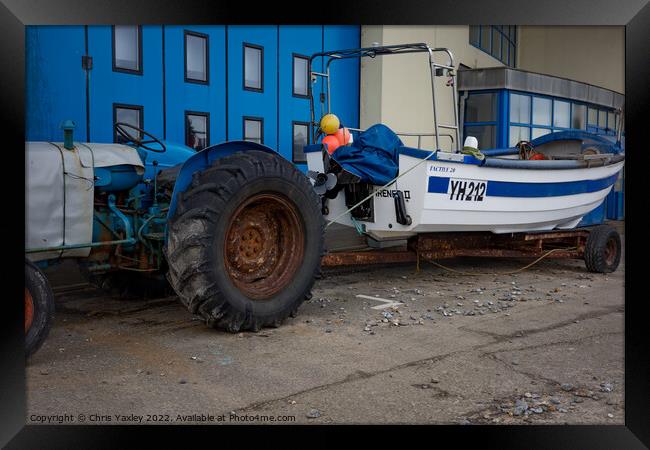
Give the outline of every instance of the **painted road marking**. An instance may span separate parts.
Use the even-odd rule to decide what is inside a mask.
[[[374,297],[366,295],[360,294],[359,293],[356,297],[383,302],[383,304],[376,306],[370,308],[375,309],[383,309],[396,306],[402,305],[403,303],[378,297]]]

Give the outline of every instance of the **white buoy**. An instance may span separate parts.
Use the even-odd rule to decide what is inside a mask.
[[[464,148],[470,148],[478,150],[478,141],[476,137],[472,136],[467,136],[464,142]]]

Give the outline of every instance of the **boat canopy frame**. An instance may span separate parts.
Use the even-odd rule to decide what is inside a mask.
[[[452,151],[456,153],[460,152],[460,134],[458,104],[455,77],[456,77],[453,53],[448,48],[433,48],[425,43],[411,43],[405,44],[378,46],[321,52],[312,54],[308,64],[308,95],[310,103],[310,111],[313,141],[317,140],[319,123],[315,121],[313,84],[320,78],[324,80],[325,86],[327,103],[326,114],[331,112],[330,80],[331,76],[330,67],[332,62],[345,59],[384,56],[414,53],[427,53],[428,57],[431,82],[434,133],[395,133],[404,136],[418,136],[418,148],[420,148],[421,138],[425,136],[434,136],[436,149],[440,149],[440,137],[449,137],[452,142]],[[451,87],[454,117],[454,124],[440,124],[437,118],[435,77],[449,76],[446,86]],[[319,72],[312,70],[314,59],[323,58],[324,72]],[[446,54],[448,60],[444,63],[436,61],[436,56],[440,54]],[[320,102],[323,107],[326,99],[321,92]],[[451,134],[439,132],[441,128],[451,130]],[[351,128],[356,131],[363,130]]]

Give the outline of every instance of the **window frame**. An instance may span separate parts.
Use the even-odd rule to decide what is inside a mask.
[[[548,128],[552,130],[553,126],[554,118],[553,97],[549,96],[542,95],[532,94],[531,105],[531,122],[530,124],[531,128]],[[547,124],[535,123],[534,113],[535,109],[534,106],[534,102],[536,98],[541,100],[545,100],[550,103],[549,110],[550,114],[549,119],[549,123]]]
[[[586,103],[570,100],[571,105],[570,112],[571,114],[570,129],[573,130],[587,131],[588,110],[589,106]],[[575,106],[580,106],[584,107],[583,117],[584,123],[584,128],[577,128],[573,127],[573,117]]]
[[[480,91],[475,91],[469,94],[465,100],[463,116],[465,122],[472,124],[476,124],[483,125],[487,124],[494,125],[498,125],[499,119],[500,98],[498,90],[482,90]],[[473,96],[478,96],[481,95],[489,95],[493,96],[494,100],[494,119],[485,121],[467,121],[467,112],[469,104],[469,98]]]
[[[200,84],[204,85],[208,85],[210,80],[209,59],[209,35],[207,34],[185,29],[183,34],[184,48],[184,81],[190,83]],[[187,36],[192,36],[205,39],[205,49],[206,79],[205,81],[188,77],[187,58]]]
[[[307,156],[303,153],[305,158],[304,161],[298,160],[295,157],[294,149],[295,145],[295,134],[294,130],[296,125],[301,126],[307,126],[307,133],[306,138],[307,140],[306,145],[310,144],[311,127],[309,122],[299,121],[292,121],[291,134],[292,148],[291,146],[292,152],[292,162],[298,164],[307,164]]]
[[[189,129],[189,121],[188,116],[192,115],[195,116],[202,116],[206,118],[206,146],[202,148],[206,148],[210,146],[210,113],[208,112],[197,111],[189,110],[185,110],[184,113],[185,126],[184,124],[185,132],[185,145],[189,147],[198,152],[199,150],[193,148],[188,145]]]
[[[264,47],[260,45],[244,42],[242,44],[242,84],[243,90],[259,93],[264,93]],[[246,86],[246,47],[250,48],[260,50],[260,88]]]
[[[144,130],[144,106],[142,105],[129,104],[119,103],[113,103],[113,143],[119,143],[117,139],[118,137],[117,131],[115,130],[115,126],[117,119],[117,109],[127,109],[139,111],[140,128]]]
[[[468,41],[470,45],[482,51],[491,57],[502,63],[508,67],[516,68],[517,38],[518,27],[515,25],[469,25],[469,28],[477,27],[478,31],[478,43],[473,43],[471,37],[472,33],[470,29]],[[500,58],[492,54],[493,47],[493,33],[496,32],[500,37],[501,48],[500,49]],[[489,42],[483,44],[483,28],[489,27]],[[514,33],[512,39],[510,36],[510,27],[514,27]],[[510,55],[510,48],[511,44],[514,50],[514,54]],[[505,26],[507,29],[503,30]]]
[[[508,110],[507,133],[507,143],[510,139],[510,126],[527,127],[530,129],[531,141],[534,128],[550,130],[550,132],[567,131],[583,131],[599,135],[609,135],[616,134],[609,127],[609,118],[608,113],[614,112],[614,120],[616,120],[616,110],[590,103],[568,99],[563,97],[559,97],[512,90],[508,90],[508,106],[510,103],[510,95],[514,94],[519,95],[525,95],[531,97],[530,105],[531,123],[529,124],[511,121],[510,113]],[[535,97],[550,99],[552,101],[551,114],[551,126],[532,124],[532,104]],[[570,104],[569,115],[569,127],[563,127],[555,126],[555,101],[567,102]],[[573,115],[576,106],[580,106],[584,107],[583,117],[585,128],[573,128]],[[589,123],[589,109],[596,110],[596,123]],[[606,128],[601,128],[598,123],[601,114],[607,115],[606,124]]]
[[[500,114],[502,98],[501,90],[497,89],[487,89],[485,90],[470,91],[468,98],[472,95],[489,94],[495,94],[495,106],[496,110],[495,119],[491,121],[486,121],[474,122],[465,120],[462,126],[463,132],[463,136],[467,136],[466,127],[479,127],[486,126],[493,127],[494,131],[493,135],[494,141],[494,147],[498,146],[500,134]],[[467,117],[468,100],[464,100],[463,118]]]
[[[116,45],[115,38],[115,25],[111,25],[111,30],[112,58],[112,71],[117,72],[135,75],[143,75],[143,48],[142,25],[136,25],[138,32],[138,43],[137,47],[138,57],[138,62],[139,62],[137,70],[118,67],[116,64],[116,54],[115,49]]]
[[[305,99],[309,99],[309,85],[310,81],[309,72],[309,65],[310,57],[308,56],[296,53],[292,53],[292,96],[298,98]],[[301,59],[305,60],[307,64],[306,68],[307,72],[306,74],[307,82],[306,89],[307,87],[307,93],[303,95],[303,94],[296,93],[295,88],[295,59]]]
[[[559,97],[554,97],[552,101],[552,121],[551,126],[552,124],[553,129],[561,129],[565,130],[567,129],[571,129],[572,121],[572,107],[573,103],[567,99],[563,99]],[[564,103],[568,104],[568,127],[562,126],[558,126],[555,124],[556,120],[556,103]]]
[[[264,118],[256,116],[242,116],[242,141],[252,142],[254,141],[246,141],[246,121],[255,121],[260,123],[260,144],[264,144]]]

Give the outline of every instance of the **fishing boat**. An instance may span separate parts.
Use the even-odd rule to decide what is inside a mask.
[[[325,77],[329,86],[330,64],[341,59],[357,57],[371,57],[422,52],[428,54],[433,98],[433,132],[408,135],[431,136],[437,144],[443,135],[441,129],[448,129],[457,147],[450,151],[409,147],[403,144],[399,133],[380,123],[365,130],[351,129],[351,144],[339,146],[330,156],[325,143],[305,146],[309,174],[323,199],[323,211],[326,221],[354,227],[376,239],[406,238],[419,233],[437,232],[484,231],[500,234],[576,228],[584,216],[600,205],[611,190],[624,164],[624,154],[619,143],[589,132],[565,131],[550,133],[528,142],[522,141],[513,147],[502,149],[481,149],[476,137],[466,136],[462,149],[458,144],[460,135],[453,55],[448,49],[430,47],[426,44],[406,44],[319,53],[312,56],[310,63],[316,58],[324,58],[325,72],[312,72],[312,78]],[[451,87],[454,116],[453,124],[439,124],[436,115],[435,77],[449,77],[446,85]],[[314,142],[323,137],[318,123],[314,121],[313,95],[311,97],[312,122],[315,126]],[[447,54],[446,62],[439,62],[438,54]],[[329,89],[327,94],[329,114]]]

